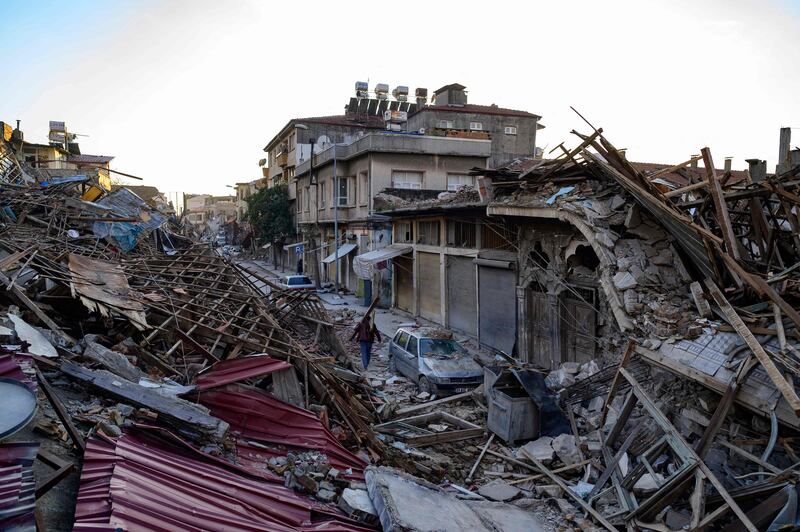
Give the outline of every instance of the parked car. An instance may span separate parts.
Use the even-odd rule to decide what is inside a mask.
[[[451,332],[439,329],[426,327],[400,327],[389,343],[389,362],[390,370],[398,372],[418,384],[420,391],[438,395],[465,392],[480,385],[483,381],[483,369],[459,343],[454,340]]]
[[[302,275],[290,275],[282,278],[280,283],[284,288],[291,289],[314,289],[316,285],[314,283],[308,276]]]

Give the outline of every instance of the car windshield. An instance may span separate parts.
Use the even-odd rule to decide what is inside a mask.
[[[462,346],[452,339],[420,339],[420,344],[419,344],[421,356],[432,356],[447,357],[452,355],[465,353],[466,351]]]
[[[310,278],[306,277],[291,277],[293,278],[289,278],[288,283],[290,285],[298,285],[311,284]]]

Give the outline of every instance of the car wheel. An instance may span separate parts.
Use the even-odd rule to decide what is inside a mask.
[[[393,373],[397,373],[396,361],[394,356],[390,356],[389,358],[388,367],[389,371]]]
[[[424,376],[420,376],[418,384],[419,390],[421,393],[426,392],[433,395],[433,391],[432,386],[429,380]]]

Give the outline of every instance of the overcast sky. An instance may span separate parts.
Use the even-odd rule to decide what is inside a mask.
[[[678,163],[708,145],[719,167],[725,156],[734,156],[734,168],[746,168],[745,158],[759,157],[774,170],[780,126],[800,126],[800,1],[595,1],[391,2],[152,1],[72,1],[68,3],[0,0],[2,75],[0,86],[0,121],[20,119],[28,141],[45,141],[49,120],[64,120],[72,131],[90,135],[80,140],[84,153],[116,155],[113,168],[140,176],[163,191],[227,193],[225,185],[258,178],[263,146],[290,118],[341,113],[358,80],[433,89],[455,81],[468,87],[470,102],[528,110],[543,117],[539,145],[550,149],[562,141],[575,145],[570,129],[588,130],[568,106],[573,105],[635,161]],[[800,128],[792,144],[800,145]]]

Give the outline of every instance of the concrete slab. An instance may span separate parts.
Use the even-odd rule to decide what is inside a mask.
[[[499,532],[541,532],[548,530],[533,514],[515,506],[509,504],[484,501],[470,501],[466,504],[481,517],[485,522],[490,523],[493,528]]]
[[[369,495],[378,513],[383,529],[399,532],[459,532],[466,530],[477,532],[488,532],[494,529],[485,524],[479,515],[469,507],[467,503],[454,497],[432,484],[394,469],[382,467],[369,467],[366,471],[366,481]]]
[[[490,482],[478,489],[479,494],[493,501],[504,502],[511,500],[520,494],[520,490],[517,488],[499,479]]]

